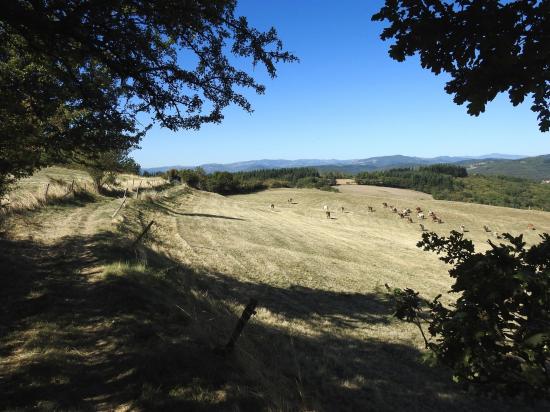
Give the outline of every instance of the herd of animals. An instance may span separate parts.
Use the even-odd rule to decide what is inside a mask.
[[[412,211],[409,207],[400,211],[396,207],[383,201],[382,205],[384,209],[388,209],[402,219],[406,219],[410,224],[414,223],[412,216]],[[440,224],[444,223],[442,219],[433,211],[429,209],[428,215],[432,220],[432,222]],[[427,219],[422,208],[417,206],[415,210],[418,219],[422,221]],[[500,239],[502,238],[499,232],[491,230],[487,225],[483,225],[484,232],[492,233],[495,238]],[[327,219],[331,219],[331,212],[329,209],[328,205],[324,205],[323,208]],[[528,230],[536,230],[535,226],[530,223],[526,226]],[[464,225],[460,225],[460,229],[462,233],[469,232]],[[419,223],[419,227],[422,232],[428,231],[422,223]],[[368,212],[372,213],[376,210],[371,206],[367,207]],[[342,213],[346,212],[344,206],[340,206],[339,209]],[[271,211],[275,209],[275,204],[271,202],[270,207]],[[290,198],[286,201],[290,204],[294,203],[292,198]]]

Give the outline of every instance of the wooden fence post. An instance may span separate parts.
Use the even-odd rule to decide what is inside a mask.
[[[116,215],[121,209],[124,205],[126,201],[127,187],[124,192],[123,199],[122,203],[121,204],[117,209],[112,216],[113,219]]]
[[[136,192],[136,199],[140,198],[139,197],[139,192],[142,182],[140,179]]]
[[[135,247],[137,244],[148,231],[153,224],[155,222],[152,220],[146,227],[143,231],[134,242],[133,241],[132,247]]]
[[[234,349],[236,342],[243,330],[246,324],[252,315],[256,314],[255,310],[257,306],[258,302],[255,298],[251,298],[248,303],[239,319],[231,337],[227,344],[225,346],[225,353],[230,353]]]

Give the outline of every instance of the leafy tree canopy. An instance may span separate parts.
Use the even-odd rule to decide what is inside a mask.
[[[265,88],[245,71],[236,67],[235,62],[244,59],[264,66],[273,78],[276,74],[276,63],[283,61],[295,61],[295,57],[284,50],[274,28],[264,32],[249,26],[246,18],[235,15],[236,0],[158,0],[153,2],[141,0],[14,0],[4,3],[0,10],[0,174],[21,177],[46,164],[64,159],[77,151],[87,154],[127,149],[136,145],[148,128],[136,119],[140,113],[150,117],[162,126],[172,130],[197,129],[204,123],[217,123],[223,119],[222,110],[232,103],[250,112],[252,107],[241,91],[246,87],[263,94]]]
[[[527,96],[533,96],[532,110],[537,113],[540,131],[547,132],[550,127],[550,0],[386,0],[384,7],[371,18],[376,21],[387,21],[391,24],[380,34],[383,40],[393,39],[394,43],[390,46],[389,55],[397,61],[404,61],[407,56],[419,54],[422,67],[429,69],[436,74],[443,72],[450,74],[451,80],[447,82],[445,90],[454,96],[454,102],[458,104],[467,103],[468,113],[477,116],[485,110],[486,104],[502,92],[508,92],[510,100],[514,106],[522,103]]]

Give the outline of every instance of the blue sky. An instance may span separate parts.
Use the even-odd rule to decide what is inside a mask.
[[[263,69],[257,68],[252,73],[268,87],[264,95],[247,93],[255,111],[249,114],[237,108],[227,108],[223,124],[204,126],[201,130],[172,132],[154,126],[133,156],[144,167],[168,165],[198,165],[204,163],[220,163],[267,158],[272,159],[328,158],[349,159],[398,154],[428,157],[440,155],[477,155],[496,152],[500,153],[534,155],[550,153],[550,133],[539,133],[535,116],[528,103],[514,108],[503,94],[488,105],[485,113],[478,117],[467,116],[465,106],[456,106],[443,89],[446,79],[421,68],[416,57],[401,63],[393,61],[387,54],[388,43],[378,39],[383,24],[370,22],[370,17],[384,3],[380,0],[359,1],[279,0],[239,0],[238,13],[247,16],[251,25],[263,30],[275,26],[286,48],[298,56],[301,62],[280,65],[277,78],[271,81]]]

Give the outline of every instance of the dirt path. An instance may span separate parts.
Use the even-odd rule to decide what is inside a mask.
[[[531,220],[542,230],[550,230],[548,214],[439,201],[414,193],[391,191],[358,192],[351,186],[350,193],[328,193],[315,190],[272,190],[245,196],[226,197],[174,187],[154,200],[133,203],[123,212],[126,237],[134,236],[147,222],[156,221],[138,253],[128,247],[129,240],[116,230],[110,217],[121,200],[104,200],[75,207],[53,207],[14,219],[12,241],[0,241],[0,255],[8,274],[3,281],[11,287],[0,294],[0,390],[9,409],[98,410],[265,410],[267,391],[278,390],[270,399],[281,399],[279,410],[500,410],[522,410],[512,401],[508,406],[467,396],[450,383],[448,372],[426,366],[420,361],[422,342],[415,328],[394,320],[382,285],[415,288],[428,298],[449,290],[448,268],[434,256],[416,248],[421,231],[380,207],[382,201],[390,201],[399,206],[435,209],[444,217],[445,224],[428,227],[443,234],[465,222],[472,228],[468,235],[480,248],[485,244],[481,223],[519,231]],[[261,306],[243,335],[243,349],[228,359],[213,357],[212,343],[225,341],[235,323],[235,316],[251,296],[258,298]],[[333,212],[333,219],[326,219],[323,208],[326,203]],[[536,233],[526,233],[527,242],[536,241]],[[368,213],[367,206],[374,205],[376,212]],[[269,382],[258,390],[257,382]]]

